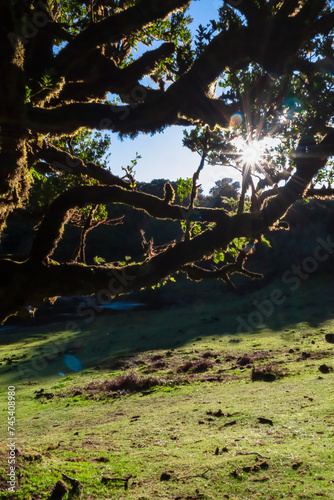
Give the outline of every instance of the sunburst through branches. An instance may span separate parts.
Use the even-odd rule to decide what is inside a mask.
[[[264,139],[260,140],[254,140],[248,139],[246,140],[242,138],[236,138],[233,142],[238,151],[237,156],[237,163],[241,166],[247,165],[252,168],[256,167],[260,168],[262,164],[266,161],[268,154],[269,145],[268,140]]]

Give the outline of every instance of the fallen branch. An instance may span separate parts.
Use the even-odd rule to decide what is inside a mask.
[[[62,473],[63,478],[65,479],[71,484],[72,488],[69,495],[70,495],[69,498],[70,498],[74,496],[79,496],[80,492],[80,487],[81,489],[82,485],[77,479],[71,477],[64,473]]]
[[[102,477],[101,481],[103,484],[107,484],[110,482],[117,482],[121,481],[123,483],[125,491],[126,490],[128,489],[128,484],[129,480],[134,476],[132,474],[128,474],[121,478],[119,477],[110,478],[105,476]]]
[[[258,452],[245,452],[239,451],[241,452],[237,452],[237,455],[249,455],[254,454],[262,458],[270,459],[270,457],[266,456],[263,455]]]
[[[178,482],[178,480],[183,480],[193,478],[200,477],[204,477],[206,473],[213,470],[214,469],[207,468],[201,473],[196,474],[192,475],[189,475],[177,477],[175,478]]]

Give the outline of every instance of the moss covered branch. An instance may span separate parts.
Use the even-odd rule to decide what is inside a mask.
[[[113,174],[108,170],[95,163],[91,163],[85,164],[81,159],[45,142],[42,147],[37,150],[34,157],[44,161],[49,164],[52,170],[67,173],[74,175],[83,175],[98,180],[101,184],[110,185],[116,185],[130,190],[130,183]]]
[[[97,23],[93,23],[65,46],[54,59],[52,67],[49,69],[50,73],[59,77],[66,75],[69,70],[77,64],[85,59],[98,45],[102,45],[107,42],[111,43],[119,41],[131,32],[135,32],[155,21],[164,19],[174,11],[189,5],[190,0],[165,0],[162,2],[159,0],[138,0],[136,5],[103,20]]]
[[[74,208],[81,208],[89,204],[96,204],[117,203],[126,204],[140,210],[143,210],[152,216],[161,219],[184,220],[203,220],[209,222],[215,222],[220,224],[230,219],[222,210],[206,208],[197,208],[189,210],[183,207],[176,205],[169,205],[166,201],[155,196],[140,192],[126,190],[120,187],[92,186],[82,186],[71,188],[63,194],[56,198],[51,204],[48,211],[37,232],[34,240],[31,252],[30,260],[34,262],[41,262],[51,255],[63,233],[64,226]]]
[[[106,99],[107,92],[124,95],[128,94],[132,102],[136,102],[136,92],[140,87],[142,92],[150,93],[153,89],[147,89],[138,83],[143,77],[152,73],[157,67],[159,62],[172,54],[174,50],[174,43],[166,42],[156,49],[146,52],[140,57],[123,69],[118,69],[114,62],[98,52],[93,55],[92,61],[90,65],[85,64],[81,67],[79,72],[74,69],[70,75],[71,80],[85,80],[83,81],[72,81],[64,85],[57,98],[51,101],[51,106],[72,101],[79,102],[88,102],[94,99]],[[92,67],[94,67],[94,74],[92,74]]]
[[[303,137],[295,153],[296,170],[284,187],[282,187],[276,190],[276,195],[270,198],[259,213],[265,224],[265,228],[270,227],[278,221],[283,216],[293,203],[302,197],[306,192],[309,185],[315,176],[326,164],[327,160],[334,152],[333,130],[329,129],[327,134],[319,144],[316,144],[313,139],[307,146],[303,146]]]

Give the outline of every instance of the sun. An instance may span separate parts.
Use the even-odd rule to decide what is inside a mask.
[[[242,147],[241,158],[242,162],[245,163],[252,165],[258,164],[258,163],[262,162],[263,158],[264,150],[262,146],[259,142],[250,142],[252,143],[247,143]]]
[[[236,138],[233,142],[237,149],[239,158],[238,163],[242,165],[254,166],[261,165],[263,162],[266,154],[267,146],[264,141],[255,141],[245,140],[241,138]]]

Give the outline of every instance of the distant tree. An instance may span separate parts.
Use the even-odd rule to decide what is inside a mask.
[[[213,208],[226,208],[231,207],[230,199],[237,201],[239,197],[240,183],[236,181],[234,183],[232,178],[223,178],[216,181],[214,186],[210,189],[208,198],[206,196],[205,206],[209,206]]]
[[[215,185],[211,188],[209,192],[210,196],[214,197],[219,196],[223,196],[237,200],[239,196],[240,183],[236,181],[233,182],[233,179],[229,178],[224,178],[215,182]]]
[[[4,230],[9,214],[27,205],[35,172],[44,177],[59,176],[60,189],[37,229],[28,258],[21,263],[12,255],[0,260],[0,316],[2,320],[28,305],[37,306],[47,297],[95,293],[110,297],[151,286],[181,271],[193,280],[220,279],[231,285],[230,274],[241,273],[252,278],[260,276],[245,269],[248,249],[271,227],[278,223],[293,204],[305,195],[332,195],[331,187],[322,190],[310,185],[328,166],[328,160],[334,153],[333,33],[334,15],[332,2],[321,0],[223,0],[215,19],[206,26],[199,26],[196,37],[192,40],[186,10],[192,0],[122,0],[70,1],[0,0],[0,45],[0,232]],[[144,211],[152,217],[180,221],[184,232],[182,238],[159,247],[148,241],[144,260],[137,263],[126,261],[115,267],[112,256],[105,265],[88,266],[78,263],[54,262],[52,255],[62,237],[64,227],[75,210],[108,203],[122,204]],[[178,179],[176,190],[168,183],[159,197],[139,191],[131,167],[121,179],[90,158],[81,158],[79,152],[69,150],[70,139],[83,129],[111,131],[121,137],[160,132],[167,126],[194,126],[186,135],[184,144],[200,154],[199,166],[191,179]],[[242,174],[241,191],[236,204],[230,211],[197,205],[200,175],[206,164],[235,167]],[[79,176],[80,182],[63,188],[63,175]],[[198,265],[204,258],[213,259],[211,269]],[[152,86],[142,83],[145,76],[151,77]],[[175,193],[186,205],[175,204]],[[269,137],[278,139],[276,143],[265,142]],[[137,47],[141,54],[135,58]]]

